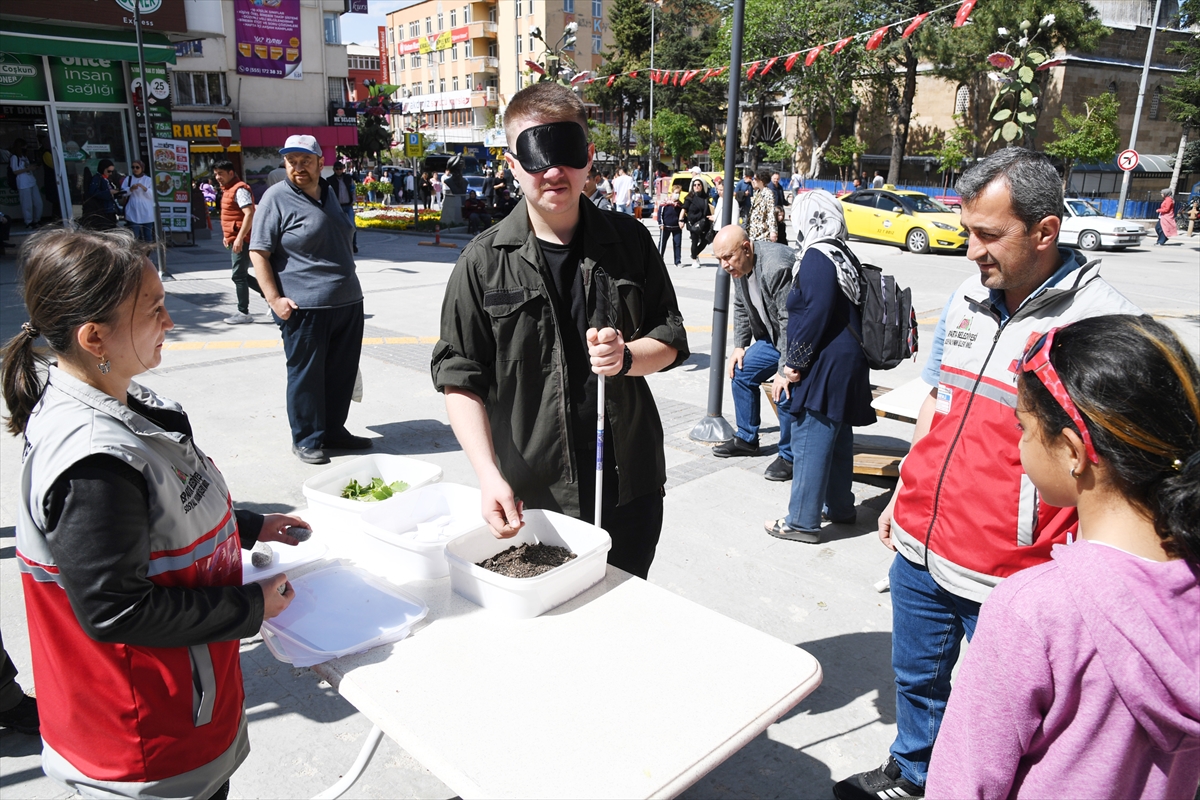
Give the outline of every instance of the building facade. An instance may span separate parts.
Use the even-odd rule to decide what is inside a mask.
[[[369,80],[379,83],[385,83],[380,66],[379,47],[375,44],[361,44],[356,43],[346,45],[348,68],[348,97],[351,102],[361,102],[366,101],[369,95],[369,89],[365,82]]]

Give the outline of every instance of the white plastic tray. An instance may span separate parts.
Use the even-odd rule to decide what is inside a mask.
[[[481,500],[479,489],[456,484],[437,483],[410,490],[379,503],[372,503],[361,515],[361,528],[371,539],[368,546],[371,558],[397,570],[405,581],[445,578],[449,571],[445,556],[446,543],[458,536],[486,525],[480,513]],[[439,541],[420,541],[414,538],[418,524],[449,517]]]
[[[312,665],[402,639],[409,633],[412,625],[425,617],[429,609],[421,600],[354,567],[335,565],[302,576],[290,582],[296,594],[291,604],[280,615],[263,623],[264,640],[276,658],[298,667]]]
[[[524,511],[525,524],[513,538],[497,540],[486,526],[467,533],[447,543],[445,551],[453,591],[476,604],[515,618],[536,617],[572,598],[599,582],[605,575],[607,553],[611,547],[611,539],[605,531],[593,525],[553,512],[541,510]],[[520,579],[506,577],[480,567],[477,563],[513,546],[525,543],[541,543],[565,547],[577,557],[537,577]]]
[[[360,514],[376,503],[341,498],[341,492],[352,479],[362,484],[378,476],[388,483],[400,480],[409,484],[408,491],[432,483],[440,482],[443,470],[434,464],[402,456],[383,454],[369,454],[329,468],[305,481],[302,488],[311,513],[305,515],[317,534],[319,528],[346,526],[358,527]]]
[[[267,543],[277,555],[270,566],[260,568],[252,566],[251,551],[241,550],[243,584],[260,581],[291,570],[323,558],[329,548],[323,540],[311,539],[293,546],[276,542]]]

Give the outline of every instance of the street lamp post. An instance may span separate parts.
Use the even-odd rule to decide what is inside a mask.
[[[1153,15],[1150,26],[1148,42],[1142,71],[1130,138],[1129,149],[1136,149],[1138,129],[1147,85],[1149,71],[1155,39],[1159,14],[1163,0],[1156,0]],[[1116,218],[1123,219],[1126,202],[1131,178],[1132,170],[1126,170],[1123,175],[1117,210]]]
[[[648,174],[651,179],[652,196],[654,194],[656,179],[655,138],[653,132],[654,106],[654,91],[655,81],[651,80],[649,104],[650,124],[650,141],[648,153],[649,157]],[[656,41],[655,30],[655,14],[658,2],[652,0],[650,4],[651,8],[651,36],[650,65],[651,75],[653,75],[655,60],[655,45]],[[652,202],[657,203],[656,195]]]

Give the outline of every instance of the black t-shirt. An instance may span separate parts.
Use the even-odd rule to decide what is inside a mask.
[[[554,308],[563,340],[563,348],[568,380],[569,398],[574,444],[580,471],[594,471],[597,388],[597,376],[592,371],[587,351],[586,332],[590,325],[587,315],[585,293],[581,266],[583,233],[579,227],[570,244],[559,244],[537,239],[552,283]],[[615,465],[611,445],[605,448],[605,469],[608,473]]]

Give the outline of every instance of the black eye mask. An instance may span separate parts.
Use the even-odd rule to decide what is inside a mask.
[[[588,166],[588,142],[585,132],[577,122],[567,121],[537,125],[524,130],[518,137],[513,154],[526,172],[533,173],[541,172],[555,166],[579,169]]]

